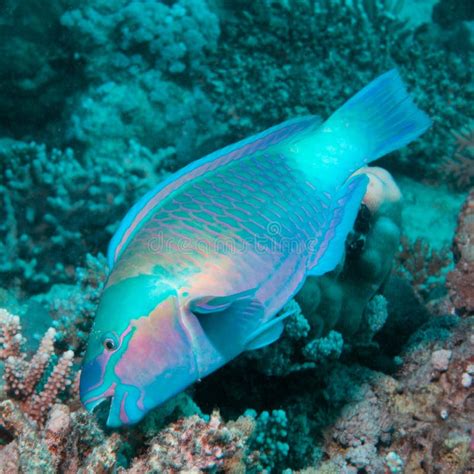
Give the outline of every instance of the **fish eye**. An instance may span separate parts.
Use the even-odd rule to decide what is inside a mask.
[[[102,343],[104,347],[107,351],[113,351],[117,349],[118,347],[118,342],[117,338],[114,334],[110,333],[106,333],[108,334],[105,334],[102,340]]]

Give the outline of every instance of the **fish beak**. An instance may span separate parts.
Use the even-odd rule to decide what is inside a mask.
[[[113,397],[112,396],[110,405],[107,419],[106,423],[107,427],[112,428],[117,428],[121,426],[126,423],[123,422],[120,417],[120,414],[117,413],[117,410],[114,410],[114,405],[116,404],[115,397]]]
[[[135,387],[128,385],[123,385],[119,384],[116,389],[111,399],[107,421],[106,423],[108,427],[115,428],[121,426],[134,424],[141,420],[145,416],[146,411],[141,403],[141,392]]]
[[[112,394],[103,394],[105,395],[96,396],[82,402],[85,408],[92,414],[99,406],[104,405],[109,405],[104,407],[108,412],[108,417],[106,423],[108,427],[118,427],[125,423],[121,420],[120,413],[120,406],[121,404],[117,397]]]
[[[91,413],[100,405],[111,398],[110,396],[102,396],[98,397],[94,397],[88,400],[82,402],[87,411],[91,412]]]
[[[111,428],[116,428],[121,426],[130,424],[131,422],[128,417],[125,410],[126,410],[125,403],[127,393],[121,394],[112,396],[109,407],[108,417],[106,423],[107,426]]]

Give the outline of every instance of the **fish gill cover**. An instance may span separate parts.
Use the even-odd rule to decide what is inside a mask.
[[[474,346],[473,333],[474,292],[473,221],[473,9],[468,0],[381,1],[363,0],[234,0],[53,0],[46,2],[5,0],[0,6],[0,329],[0,472],[213,472],[433,472],[469,472],[472,467]],[[396,67],[416,105],[431,117],[432,128],[410,145],[374,163],[389,170],[372,170],[375,187],[367,195],[345,244],[345,257],[333,272],[311,278],[280,312],[289,314],[278,342],[242,355],[155,410],[137,425],[118,430],[106,428],[103,405],[90,415],[79,403],[79,371],[108,270],[104,254],[123,217],[135,202],[171,174],[200,157],[294,117],[317,115],[326,118],[371,80]]]

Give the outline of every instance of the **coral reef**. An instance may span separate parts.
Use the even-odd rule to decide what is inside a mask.
[[[50,409],[58,399],[59,395],[71,384],[70,375],[74,354],[71,350],[64,352],[58,360],[54,353],[54,343],[56,332],[52,327],[45,334],[38,349],[31,360],[27,360],[27,354],[22,351],[22,343],[24,339],[21,333],[20,317],[11,314],[1,308],[0,313],[0,341],[1,345],[0,352],[1,358],[5,363],[3,378],[5,382],[4,390],[9,394],[20,401],[23,412],[33,420],[40,424],[44,423]]]
[[[96,258],[89,253],[85,257],[85,266],[74,268],[75,284],[56,284],[51,287],[48,292],[36,295],[30,301],[30,307],[34,303],[39,305],[46,310],[48,321],[56,331],[56,340],[58,348],[74,350],[76,354],[81,355],[85,347],[86,340],[91,328],[95,313],[106,277],[107,269],[105,256],[99,254]],[[26,314],[24,319],[31,316],[31,310]]]
[[[471,317],[457,326],[450,338],[442,342],[436,341],[426,342],[416,348],[404,353],[404,364],[397,378],[370,372],[363,373],[363,383],[355,393],[355,398],[344,405],[335,422],[325,433],[324,450],[330,458],[313,471],[309,470],[303,472],[342,472],[347,473],[370,472],[467,472],[473,468],[470,450],[472,421],[472,392],[465,376],[472,368],[473,353],[472,326],[473,322]]]
[[[255,420],[255,425],[253,435],[249,438],[248,451],[245,463],[249,472],[271,472],[283,467],[289,451],[289,446],[286,441],[288,429],[288,421],[285,411],[281,410],[274,410],[270,413],[266,411],[263,412],[256,418],[256,411],[248,410],[244,414]]]
[[[44,145],[19,143],[9,141],[0,145],[0,198],[2,202],[2,212],[0,228],[0,285],[8,287],[17,286],[30,292],[36,292],[46,289],[53,283],[72,281],[75,266],[83,262],[88,250],[96,254],[98,249],[104,249],[116,226],[130,203],[137,199],[162,173],[150,170],[148,175],[143,173],[147,168],[145,162],[150,158],[149,167],[153,161],[155,169],[160,170],[160,161],[157,157],[139,156],[139,151],[130,151],[129,160],[125,160],[119,165],[111,159],[99,161],[79,159],[70,148],[62,152],[56,149],[48,151]],[[140,169],[138,175],[133,172]]]
[[[0,106],[0,473],[216,472],[389,473],[472,472],[474,345],[473,155],[472,126],[474,32],[472,6],[467,0],[422,0],[415,2],[364,0],[164,0],[52,0],[47,2],[6,0],[2,6],[0,29],[3,33]],[[173,171],[208,152],[291,117],[315,113],[325,117],[363,84],[391,67],[398,67],[415,99],[433,120],[432,130],[411,146],[380,161],[391,172],[403,192],[381,168],[370,168],[370,187],[347,245],[344,260],[331,274],[309,279],[301,292],[282,309],[291,312],[279,342],[245,354],[148,415],[139,425],[123,430],[106,430],[100,405],[92,416],[81,407],[77,397],[77,372],[107,273],[105,249],[122,216],[138,198]],[[447,251],[457,226],[451,254]]]
[[[459,189],[466,189],[474,184],[474,124],[472,124],[459,132],[453,132],[453,134],[456,139],[456,149],[452,157],[446,159],[444,167],[447,176],[451,177],[451,178]]]
[[[443,342],[431,342],[412,349],[406,354],[399,381],[400,385],[392,394],[390,404],[391,417],[394,422],[391,449],[398,453],[404,460],[406,472],[414,472],[422,466],[426,473],[435,470],[442,472],[467,472],[473,468],[471,447],[472,413],[472,391],[463,382],[463,374],[467,373],[473,360],[473,319],[469,318],[458,325],[451,336]],[[440,365],[439,360],[441,350],[449,357],[444,356],[446,362]]]
[[[220,31],[218,19],[204,0],[180,0],[169,5],[162,2],[116,0],[110,3],[91,0],[65,12],[60,21],[74,40],[74,54],[83,65],[89,86],[70,100],[71,117],[66,125],[68,137],[85,148],[85,155],[103,156],[120,154],[126,151],[128,140],[133,139],[153,150],[170,148],[173,157],[182,162],[191,160],[190,151],[196,159],[202,142],[215,133],[212,126],[214,107],[196,80],[207,76],[209,67],[206,63],[206,53],[215,50]]]
[[[183,419],[171,424],[162,430],[157,437],[153,439],[145,455],[136,459],[130,468],[126,472],[133,474],[142,474],[152,472],[199,472],[216,471],[233,473],[244,472],[244,455],[247,438],[252,434],[255,424],[251,417],[240,417],[237,421],[224,424],[218,413],[214,412],[206,422],[196,415]]]
[[[474,311],[474,190],[472,190],[466,199],[465,203],[459,217],[458,226],[455,237],[453,250],[456,267],[447,277],[447,282],[451,299],[457,310],[463,314],[472,314]]]
[[[444,248],[439,251],[433,250],[430,246],[428,242],[418,238],[414,243],[411,243],[406,236],[402,236],[401,241],[401,249],[396,258],[397,264],[396,273],[401,276],[409,280],[414,289],[421,298],[428,298],[433,291],[443,283],[443,278],[445,278],[450,264],[449,252],[449,248]]]

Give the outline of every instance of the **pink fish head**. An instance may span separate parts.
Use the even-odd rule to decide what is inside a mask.
[[[135,277],[128,278],[106,288],[102,297],[89,341],[82,370],[80,384],[80,396],[85,407],[91,411],[103,401],[111,398],[111,403],[107,422],[107,426],[118,426],[136,423],[150,410],[178,393],[198,378],[195,359],[189,337],[188,329],[182,319],[176,290],[158,280],[154,275],[140,275]]]

